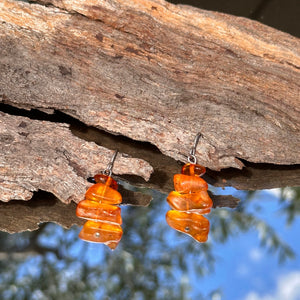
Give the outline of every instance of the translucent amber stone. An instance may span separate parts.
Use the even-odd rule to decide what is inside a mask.
[[[213,203],[207,192],[208,191],[202,191],[194,193],[184,194],[180,194],[179,192],[173,191],[167,196],[167,201],[171,207],[173,209],[181,211],[191,211],[200,214],[206,214],[210,213]]]
[[[208,237],[209,229],[209,220],[201,215],[194,213],[190,213],[173,210],[169,210],[166,215],[166,220],[169,226],[176,230],[184,233],[190,236],[199,242],[206,242]]]
[[[104,244],[107,245],[111,250],[115,250],[115,249],[118,245],[120,241],[116,241],[118,242],[108,242]]]
[[[121,226],[119,225],[105,223],[101,222],[88,221],[84,224],[83,228],[79,234],[79,238],[86,241],[91,242],[98,243],[102,243],[106,245],[112,249],[112,250],[116,248],[122,237],[123,232]]]
[[[185,164],[182,168],[181,173],[185,175],[193,176],[197,176],[199,177],[206,173],[206,168],[203,166],[197,164],[193,164],[189,163],[187,164]]]
[[[80,202],[79,202],[76,209],[76,215],[80,218],[96,221],[98,221],[115,224],[122,225],[121,211],[120,207],[88,200],[84,200]]]
[[[85,199],[94,201],[102,203],[113,204],[119,204],[122,202],[122,198],[121,194],[117,191],[102,183],[96,183],[88,189],[85,195]]]
[[[96,183],[102,183],[110,187],[115,190],[119,189],[118,188],[118,185],[116,181],[111,177],[104,174],[96,174],[94,177]]]
[[[206,181],[199,177],[195,176],[191,176],[180,174],[175,174],[174,177],[174,186],[176,191],[180,193],[193,193],[205,190],[209,189],[208,188]]]

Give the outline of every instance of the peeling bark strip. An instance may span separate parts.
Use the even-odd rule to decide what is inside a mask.
[[[300,57],[300,43],[298,39],[254,21],[228,15],[196,9],[186,6],[176,6],[160,0],[152,1],[135,0],[127,1],[114,0],[108,1],[86,0],[47,0],[38,2],[53,5],[29,4],[24,2],[3,0],[0,4],[0,98],[3,102],[24,108],[57,109],[77,118],[86,124],[142,141],[148,141],[154,144],[165,154],[183,162],[197,132],[201,132],[204,137],[197,147],[199,162],[214,170],[227,167],[243,167],[239,157],[248,161],[281,164],[292,164],[299,163],[300,152],[299,77]]]
[[[30,200],[34,191],[41,190],[47,191],[53,194],[63,202],[68,203],[72,200],[76,202],[82,200],[87,188],[89,184],[86,180],[86,178],[94,175],[98,172],[105,169],[111,158],[114,151],[99,146],[92,142],[86,142],[72,135],[66,124],[33,120],[23,117],[11,116],[0,112],[0,187],[1,201],[8,201],[12,199]],[[148,180],[153,169],[148,163],[140,159],[125,157],[119,153],[114,164],[113,174],[132,174],[141,176]]]

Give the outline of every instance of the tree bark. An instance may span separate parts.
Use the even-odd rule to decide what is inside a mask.
[[[197,132],[201,132],[204,137],[197,148],[199,162],[214,170],[229,167],[241,168],[243,164],[240,159],[255,162],[282,164],[299,164],[299,88],[300,44],[298,39],[254,21],[218,13],[205,11],[185,6],[176,6],[163,1],[94,1],[90,0],[64,1],[47,0],[34,4],[4,0],[1,5],[0,91],[3,102],[23,108],[54,109],[62,111],[90,125],[137,140],[151,142],[165,154],[183,162]]]
[[[94,175],[101,170],[105,170],[114,152],[103,147],[99,146],[92,142],[86,142],[72,135],[66,124],[59,123],[43,122],[22,117],[16,116],[11,116],[0,112],[0,130],[1,134],[0,139],[0,147],[1,159],[0,163],[1,201],[7,201],[15,199],[29,200],[32,196],[33,192],[39,190],[43,190],[51,193],[57,197],[63,202],[68,203],[72,201],[78,202],[82,199],[89,184],[86,178]],[[125,154],[119,153],[115,161],[113,170],[115,174],[120,174],[129,173],[142,176],[148,181],[153,169],[149,164],[143,160],[135,158],[126,157]],[[127,169],[130,164],[131,168]]]
[[[91,140],[79,130],[69,129],[67,124],[0,113],[0,180],[1,200],[30,199],[35,191],[42,190],[50,192],[63,202],[80,201],[89,185],[85,179],[105,168],[112,154],[111,148],[130,155],[119,155],[113,171],[124,180],[166,192],[172,190],[172,176],[181,169],[176,160],[185,161],[195,136],[200,131],[203,136],[196,150],[198,162],[210,168],[204,179],[217,186],[231,185],[243,189],[267,188],[299,185],[299,165],[300,149],[299,85],[300,47],[299,39],[248,19],[168,3],[161,0],[156,1],[42,0],[35,4],[9,0],[0,2],[0,98],[2,103],[27,110],[36,109],[50,114],[56,111],[69,115],[89,126],[100,129]],[[11,232],[35,229],[40,222],[55,221],[66,227],[82,222],[74,217],[74,203],[67,208],[54,199],[52,210],[48,210],[49,199],[39,199],[38,208],[31,209],[34,202],[2,204],[0,208],[2,217],[1,229]],[[122,189],[124,204],[148,205],[151,197]],[[212,196],[215,207],[236,207],[238,199],[228,196]],[[131,138],[127,141],[110,135],[108,142],[104,131]],[[157,151],[145,143],[139,144],[133,141],[150,142],[162,152]],[[148,181],[154,166],[149,183],[131,175],[139,175]],[[281,167],[255,163],[290,165]],[[220,172],[215,172],[227,167],[233,167]]]
[[[172,189],[172,175],[181,168],[174,160],[185,161],[196,133],[201,132],[203,136],[197,148],[198,162],[214,170],[230,167],[242,168],[246,162],[291,165],[299,163],[300,151],[299,117],[300,47],[299,39],[247,19],[168,3],[160,0],[152,1],[95,1],[89,0],[41,1],[37,4],[5,0],[0,3],[0,99],[3,103],[28,110],[36,109],[50,113],[60,111],[90,126],[139,141],[151,143],[170,159],[154,151],[144,156],[133,149],[136,144],[131,141],[130,155],[138,158],[120,157],[116,162],[114,174],[135,174],[148,180],[154,168],[154,172],[147,186],[157,188],[165,192]],[[104,148],[83,140],[71,133],[65,124],[31,119],[0,113],[0,162],[1,200],[30,199],[34,191],[41,190],[49,191],[65,203],[81,200],[87,186],[86,179],[105,167],[113,152],[105,148],[116,149],[114,142]],[[230,185],[246,189],[264,188],[261,178],[265,178],[262,172],[233,171],[229,169],[222,173],[208,172],[207,181],[218,186]],[[284,167],[279,172],[271,173],[268,178],[286,171],[288,180],[267,184],[268,188],[285,185],[299,185],[299,166],[291,167],[292,173]]]

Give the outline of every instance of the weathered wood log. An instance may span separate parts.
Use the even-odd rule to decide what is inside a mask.
[[[254,21],[218,13],[205,11],[185,6],[176,6],[160,0],[152,1],[137,0],[133,1],[55,0],[38,1],[47,5],[4,0],[0,5],[1,12],[0,41],[0,92],[2,101],[16,107],[60,110],[90,125],[137,140],[151,142],[165,154],[179,160],[184,161],[196,133],[200,131],[204,137],[197,148],[199,162],[215,170],[227,167],[241,168],[243,164],[239,159],[255,162],[282,164],[299,164],[300,151],[299,116],[299,89],[300,43],[298,39]]]
[[[213,169],[242,166],[241,158],[256,162],[268,162],[280,164],[293,164],[299,161],[299,121],[298,107],[299,77],[299,40],[254,22],[239,18],[172,5],[160,1],[150,2],[136,1],[125,4],[120,1],[101,2],[89,1],[58,1],[52,3],[61,9],[4,0],[1,5],[0,46],[0,97],[4,103],[27,109],[35,108],[50,113],[55,109],[71,115],[89,125],[138,140],[151,142],[168,155],[183,162],[197,131],[201,131],[204,137],[198,148],[199,161]],[[66,125],[25,119],[13,125],[6,120],[19,118],[0,114],[1,134],[0,138],[1,154],[0,190],[5,199],[30,199],[33,191],[40,189],[49,191],[65,202],[82,200],[87,184],[85,179],[106,166],[112,151],[81,140],[70,134]],[[0,229],[12,232],[35,229],[40,222],[53,221],[67,227],[82,222],[74,216],[75,205],[65,206],[57,201],[48,210],[49,199],[38,199],[39,204],[32,209],[31,202],[2,204],[0,208]],[[121,151],[146,160],[156,169],[148,185],[166,192],[172,189],[172,175],[181,169],[175,161],[156,152],[147,155],[131,147],[120,147]],[[247,189],[267,187],[261,183],[264,175],[247,170],[240,173],[231,169],[220,173],[210,171],[204,179],[218,186],[230,185]],[[121,174],[130,172],[148,179],[152,168],[141,160],[122,158],[122,168],[115,167],[113,172]],[[149,196],[136,194],[122,189],[123,200],[128,204],[149,205]],[[298,174],[281,168],[270,175],[286,173],[289,181],[268,182],[268,187],[284,185],[297,185]],[[213,195],[214,207],[236,207],[238,198]],[[105,147],[117,149],[115,141]],[[142,162],[143,168],[136,164],[132,166],[133,162]],[[79,145],[88,145],[84,151]],[[97,131],[97,139],[103,138]],[[11,126],[8,135],[6,126]],[[98,160],[102,153],[103,161]]]
[[[87,142],[73,136],[65,124],[33,120],[23,117],[10,115],[0,112],[0,188],[0,200],[5,202],[16,199],[27,200],[31,199],[34,192],[40,190],[50,192],[63,202],[68,203],[72,200],[76,203],[83,199],[86,189],[90,185],[86,179],[106,167],[113,152],[92,142]],[[126,168],[129,164],[131,173],[148,179],[153,169],[148,163],[141,159],[128,157],[121,153],[117,157],[113,170],[115,174],[129,173]],[[6,223],[7,219],[3,217],[0,223],[1,230],[10,230],[14,227],[17,233],[20,226],[24,225],[24,230],[36,228],[41,221],[38,217],[37,210],[32,213],[30,203],[26,208],[29,214],[25,221],[18,221],[18,215],[8,217],[15,218],[15,222]],[[118,186],[123,199],[122,204],[126,204],[138,206],[148,206],[152,198],[150,195],[134,192]],[[236,207],[239,200],[226,196],[219,196],[211,195],[214,202],[214,207]],[[59,221],[52,216],[56,216],[55,211],[61,209],[62,205],[55,205],[54,210],[49,216],[42,219],[45,221]],[[71,219],[65,216],[58,222],[62,225],[67,227]],[[9,215],[6,207],[2,206],[0,212]],[[40,196],[41,206],[43,206],[45,195]],[[9,212],[14,211],[14,206],[9,205]],[[72,205],[67,211],[75,213]],[[162,190],[166,192],[169,185],[165,185]],[[73,222],[71,217],[72,224],[81,224]],[[52,198],[52,199],[56,204],[56,200]],[[32,220],[27,223],[27,219]]]
[[[72,201],[78,202],[82,199],[89,184],[85,179],[105,169],[110,161],[114,151],[97,145],[92,142],[87,142],[72,135],[66,124],[33,120],[23,117],[8,115],[0,112],[0,185],[1,201],[8,201],[12,199],[30,200],[34,191],[41,190],[48,191],[57,197],[63,202],[68,203]],[[141,159],[127,157],[123,154],[119,153],[114,164],[114,174],[120,174],[129,173],[141,176],[148,180],[153,169],[148,163]]]

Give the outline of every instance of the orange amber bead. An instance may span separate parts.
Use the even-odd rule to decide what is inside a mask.
[[[206,173],[206,168],[203,166],[197,164],[193,164],[189,163],[187,164],[185,164],[182,168],[181,173],[185,175],[193,176],[197,176],[199,177]]]
[[[111,242],[108,241],[108,242],[104,244],[107,245],[111,250],[115,250],[115,249],[118,245],[120,241],[114,242],[115,241]]]
[[[201,215],[194,213],[181,212],[174,210],[169,210],[166,215],[166,220],[169,226],[176,230],[184,233],[193,237],[196,241],[201,242],[206,242],[208,237],[209,229],[209,220]]]
[[[121,211],[120,207],[88,200],[84,200],[80,202],[79,202],[76,209],[76,215],[80,218],[96,221],[98,221],[115,224],[122,225]]]
[[[179,192],[173,191],[167,196],[167,201],[171,207],[173,209],[181,211],[191,211],[195,213],[202,214],[206,214],[210,213],[213,203],[207,192],[208,191],[202,191],[194,193],[184,194],[180,194]]]
[[[193,193],[205,190],[209,189],[208,188],[206,181],[199,177],[180,174],[175,174],[174,177],[174,186],[176,191],[180,193]]]
[[[88,221],[84,224],[83,228],[79,234],[79,238],[88,242],[101,243],[105,244],[112,249],[112,250],[116,248],[122,237],[123,232],[121,226],[112,224],[105,223],[101,222]]]
[[[102,183],[99,183],[92,185],[87,191],[85,195],[85,199],[108,204],[119,204],[122,202],[122,198],[121,194],[117,191]]]
[[[118,185],[116,181],[111,177],[107,175],[103,174],[96,174],[94,177],[95,182],[98,183],[102,183],[110,187],[115,190],[119,189],[118,188]]]

